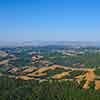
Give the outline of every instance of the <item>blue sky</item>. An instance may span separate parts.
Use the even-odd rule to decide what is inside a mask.
[[[100,41],[100,0],[0,0],[0,41],[31,41],[35,40],[62,41]]]

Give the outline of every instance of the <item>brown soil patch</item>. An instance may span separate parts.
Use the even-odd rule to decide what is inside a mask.
[[[26,76],[19,76],[15,79],[26,80],[35,80],[35,78],[31,78]]]
[[[89,87],[90,81],[86,81],[84,85],[83,84],[83,89],[88,89]]]
[[[96,90],[100,89],[100,80],[96,80],[95,83],[95,88]]]
[[[54,79],[60,79],[67,75],[69,75],[69,72],[62,72],[64,73],[57,74],[51,77]]]
[[[31,76],[35,77],[46,76],[48,74],[46,73],[40,73],[36,74],[34,73],[30,73],[32,74],[27,74],[27,76],[33,77]]]
[[[2,60],[4,61],[0,61],[0,65],[8,64],[8,61],[10,60]]]
[[[38,68],[30,67],[29,68],[24,70],[23,73],[30,73],[37,69]]]
[[[88,70],[88,72],[86,74],[86,78],[85,79],[87,80],[83,87],[84,89],[88,89],[89,88],[89,84],[93,81],[94,81],[95,77],[96,77],[93,70]]]
[[[55,70],[55,68],[53,67],[41,67],[43,68],[39,68],[36,72],[35,70],[35,73],[41,73],[45,72],[49,70]]]
[[[88,72],[87,70],[86,76],[86,80],[91,81],[93,81],[94,80],[96,76],[95,77],[94,71],[90,70]]]

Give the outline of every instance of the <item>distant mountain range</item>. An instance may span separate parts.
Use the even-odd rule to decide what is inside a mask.
[[[24,46],[44,46],[55,45],[60,46],[58,45],[62,46],[60,45],[65,46],[79,47],[81,46],[82,47],[93,46],[100,47],[100,42],[91,42],[77,41],[32,41],[18,42],[8,42],[0,41],[0,47],[11,47]]]

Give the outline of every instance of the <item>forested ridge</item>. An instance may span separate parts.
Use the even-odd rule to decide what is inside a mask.
[[[0,100],[100,100],[100,91],[98,90],[94,90],[93,85],[94,84],[91,84],[91,88],[88,90],[86,90],[82,89],[81,85],[80,86],[74,85],[77,83],[73,82],[67,81],[48,80],[44,82],[35,81],[31,80],[30,81],[16,80],[11,79],[4,77],[2,78],[0,78]],[[84,83],[80,83],[82,84]]]

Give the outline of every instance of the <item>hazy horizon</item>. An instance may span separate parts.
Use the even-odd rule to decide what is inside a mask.
[[[100,40],[100,1],[98,0],[0,0],[0,41],[12,41],[16,42],[33,41],[38,41],[36,40],[43,41],[94,41],[99,42]]]

